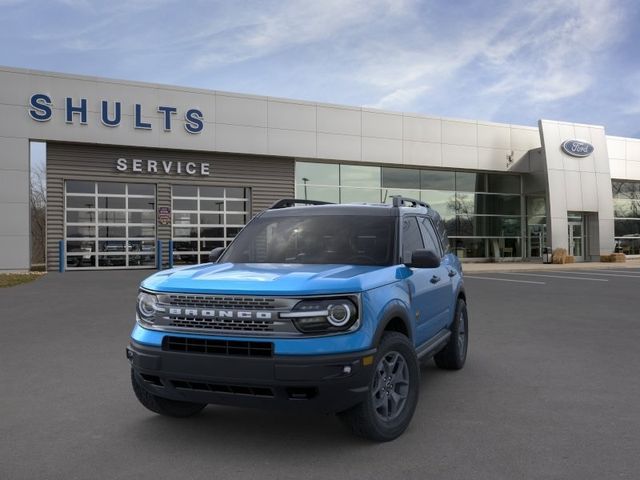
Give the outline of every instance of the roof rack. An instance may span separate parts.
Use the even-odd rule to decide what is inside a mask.
[[[390,196],[393,200],[393,207],[398,207],[407,206],[416,207],[421,206],[427,208],[431,208],[429,204],[425,202],[418,200],[406,197],[400,195]],[[412,205],[406,205],[410,203]]]
[[[332,202],[313,200],[288,198],[284,198],[277,201],[269,208],[272,209],[277,209],[293,207],[298,204],[309,205],[325,205],[332,204]]]

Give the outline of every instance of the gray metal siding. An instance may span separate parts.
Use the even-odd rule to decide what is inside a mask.
[[[146,183],[156,184],[157,207],[171,207],[171,185],[175,184],[247,187],[251,189],[251,212],[253,216],[280,198],[294,196],[294,175],[295,163],[293,158],[282,157],[162,150],[128,147],[118,147],[65,143],[47,143],[47,265],[50,270],[58,270],[58,242],[64,238],[64,181],[68,179]],[[210,176],[119,172],[115,169],[118,158],[164,161],[206,162],[210,164]],[[163,241],[163,258],[166,263],[168,256],[168,242],[171,238],[171,225],[157,225],[157,239]]]

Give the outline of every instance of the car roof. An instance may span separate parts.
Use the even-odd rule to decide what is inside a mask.
[[[407,214],[418,214],[427,215],[437,213],[432,209],[420,206],[404,207],[394,207],[393,205],[381,203],[349,203],[347,204],[327,204],[294,206],[290,206],[283,208],[276,208],[265,210],[262,214],[269,217],[292,216],[315,216],[338,215],[354,215],[377,216],[395,216]]]

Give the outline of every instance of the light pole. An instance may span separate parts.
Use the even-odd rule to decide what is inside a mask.
[[[304,183],[304,199],[307,200],[307,182],[310,180],[307,178],[302,178],[302,180]]]

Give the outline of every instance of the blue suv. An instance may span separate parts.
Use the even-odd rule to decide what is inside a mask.
[[[421,201],[394,196],[392,204],[340,204],[290,199],[282,200],[252,219],[227,248],[211,251],[211,263],[158,272],[142,282],[138,296],[136,322],[127,351],[133,389],[139,401],[148,409],[162,415],[185,417],[198,413],[208,404],[305,409],[336,414],[357,434],[380,442],[394,439],[407,428],[418,402],[420,374],[419,361],[433,357],[438,367],[451,370],[462,369],[466,359],[468,339],[468,319],[461,264],[450,251],[443,222],[437,212]]]

